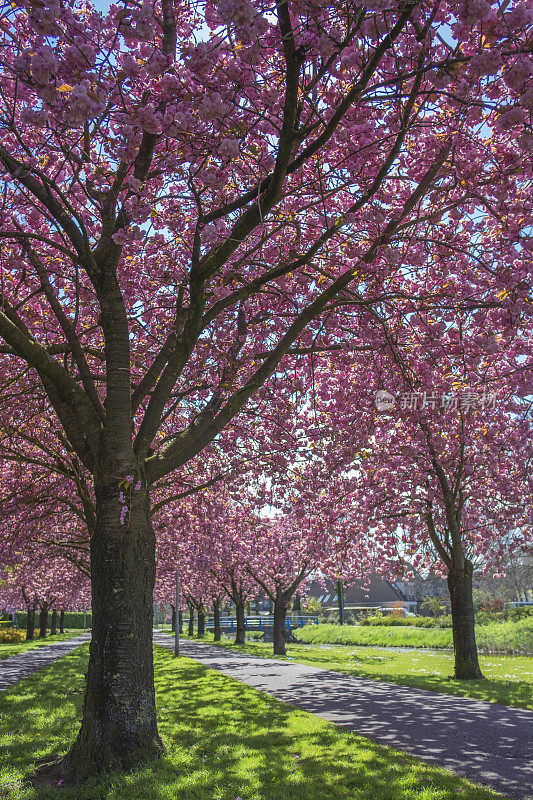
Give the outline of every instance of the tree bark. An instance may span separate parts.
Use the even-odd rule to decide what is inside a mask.
[[[194,610],[191,605],[190,607],[189,605],[189,613],[188,630],[188,634],[191,638],[194,634]]]
[[[34,639],[35,617],[35,607],[28,606],[27,609],[26,639],[26,641],[31,641]]]
[[[60,634],[64,634],[65,630],[64,629],[64,620],[65,614],[64,610],[60,610],[59,623],[59,630]]]
[[[177,616],[176,611],[176,607],[173,605],[171,605],[172,612],[171,619],[171,631],[174,632],[176,631],[176,620]]]
[[[200,607],[197,611],[197,638],[203,638],[205,635],[205,609]]]
[[[285,655],[286,651],[285,626],[286,616],[286,605],[283,597],[278,594],[275,599],[274,606],[273,650],[274,654]]]
[[[183,632],[183,613],[181,609],[178,611],[178,615],[179,633],[182,634]]]
[[[245,644],[245,607],[243,601],[239,601],[235,603],[236,607],[236,625],[237,627],[235,640],[235,644]]]
[[[221,641],[220,611],[220,600],[219,599],[213,601],[214,628],[214,641]]]
[[[454,673],[456,679],[477,679],[483,677],[478,660],[478,655],[475,637],[475,622],[472,592],[472,581],[473,569],[472,564],[468,559],[464,559],[464,564],[462,568],[453,562],[448,574],[447,581],[450,595],[455,663]]]
[[[57,610],[53,608],[51,617],[50,634],[51,636],[57,635]]]
[[[39,638],[44,638],[47,636],[48,616],[48,604],[45,603],[40,609],[39,618]]]
[[[128,514],[120,516],[124,501],[119,498],[120,476],[108,475],[95,483],[97,517],[96,528],[91,538],[92,632],[82,725],[77,739],[65,760],[65,776],[67,783],[78,782],[98,773],[128,769],[161,753],[163,748],[157,729],[155,701],[152,639],[153,617],[153,591],[155,576],[155,538],[151,522],[149,492],[143,487],[130,493]]]

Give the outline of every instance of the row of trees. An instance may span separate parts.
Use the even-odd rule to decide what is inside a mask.
[[[194,530],[182,558],[206,559],[214,532],[229,526],[220,551],[240,543],[230,575],[221,553],[221,587],[240,598],[252,576],[281,610],[285,601],[262,556],[293,535],[299,570],[349,568],[356,545],[359,573],[371,562],[396,573],[408,557],[422,567],[438,553],[459,615],[453,629],[460,676],[476,674],[469,586],[474,556],[489,564],[510,541],[524,539],[522,507],[529,312],[531,125],[530,15],[526,3],[480,0],[331,2],[304,0],[201,2],[150,0],[102,10],[70,0],[44,0],[37,4],[11,6],[1,17],[0,165],[2,181],[0,291],[1,449],[7,489],[1,517],[8,541],[48,541],[67,562],[91,574],[93,629],[82,725],[64,766],[67,782],[131,765],[162,752],[155,711],[151,638],[157,551],[172,559],[168,531]],[[220,487],[225,480],[231,503],[222,495],[223,526],[187,502],[200,487]],[[424,406],[378,416],[371,397],[377,390],[427,398]],[[435,404],[434,394],[489,393],[496,389],[497,409]]]

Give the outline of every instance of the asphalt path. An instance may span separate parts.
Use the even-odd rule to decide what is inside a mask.
[[[257,657],[189,640],[180,640],[181,654],[259,690],[375,741],[401,750],[449,769],[475,782],[486,785],[510,797],[522,800],[533,798],[533,712],[491,703],[351,676],[289,661]],[[173,640],[171,636],[154,631],[154,643],[173,650]]]
[[[28,676],[69,653],[81,644],[90,640],[90,634],[84,634],[70,639],[52,642],[47,645],[38,646],[33,649],[0,660],[0,691],[7,689],[21,679]]]

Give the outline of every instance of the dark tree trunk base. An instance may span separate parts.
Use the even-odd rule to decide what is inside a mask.
[[[274,608],[273,621],[274,625],[273,630],[273,653],[279,655],[286,655],[285,620],[286,622],[286,607],[283,599],[277,596],[274,603]]]
[[[27,611],[26,639],[26,641],[31,641],[34,639],[35,617],[35,609],[28,606]]]
[[[213,603],[214,625],[214,641],[221,641],[220,611],[220,601],[215,600]]]
[[[469,560],[465,559],[463,570],[453,566],[448,575],[447,581],[450,595],[452,620],[454,652],[455,661],[454,672],[455,678],[461,680],[473,680],[483,678],[478,659],[477,647],[475,637],[475,620],[472,593],[472,583],[473,567]]]
[[[197,638],[204,638],[205,634],[205,612],[199,610],[197,614]]]
[[[46,605],[41,608],[39,615],[39,638],[45,638],[47,635],[48,613],[48,606]]]
[[[245,634],[246,630],[245,623],[245,612],[244,603],[236,603],[236,625],[237,627],[235,640],[235,644],[240,645],[245,645]]]
[[[152,634],[153,624],[153,591],[155,576],[155,538],[150,519],[150,505],[148,491],[140,489],[133,494],[127,524],[120,520],[121,503],[116,500],[118,480],[113,476],[103,484],[95,483],[98,518],[96,528],[91,538],[92,632],[82,724],[77,739],[64,761],[65,783],[76,784],[95,776],[112,771],[128,771],[141,763],[155,759],[164,751],[158,734],[155,701]]]

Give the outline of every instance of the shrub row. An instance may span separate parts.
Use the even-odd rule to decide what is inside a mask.
[[[20,643],[26,640],[26,632],[12,627],[4,628],[6,627],[0,627],[0,644],[8,644]]]
[[[64,628],[83,629],[83,625],[84,617],[83,612],[66,612],[64,618]],[[17,628],[24,629],[26,628],[27,612],[16,612],[16,624]],[[87,611],[86,618],[86,624],[88,628],[92,626],[92,614]],[[51,621],[51,613],[48,614],[48,627],[50,627]],[[59,628],[59,611],[58,613],[57,624]],[[36,616],[36,625],[38,621],[38,610]]]

